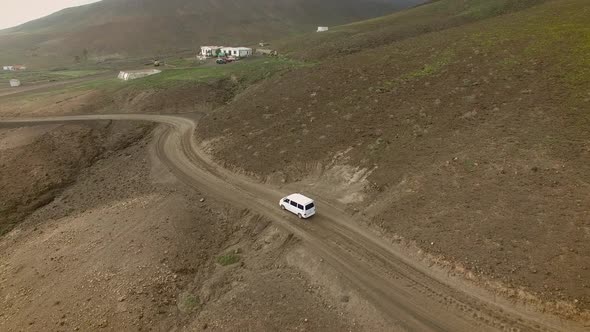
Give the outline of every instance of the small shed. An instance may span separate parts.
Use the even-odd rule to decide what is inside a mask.
[[[132,80],[149,76],[161,73],[161,71],[156,69],[150,69],[148,70],[138,70],[124,71],[120,71],[118,78],[125,81]]]
[[[320,26],[319,28],[318,26],[317,32],[324,32],[329,31],[329,27],[324,27]]]
[[[20,80],[16,79],[11,79],[9,82],[11,87],[19,87],[21,84]]]

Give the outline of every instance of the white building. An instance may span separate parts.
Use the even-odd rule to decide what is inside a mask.
[[[318,27],[317,32],[325,32],[329,30],[329,27]]]
[[[9,82],[11,87],[18,87],[22,84],[21,83],[19,80],[15,79],[11,79]]]
[[[202,46],[201,48],[200,55],[202,56],[209,57],[213,57],[217,55],[217,51],[225,47],[221,46]]]
[[[243,57],[247,57],[252,56],[253,52],[253,48],[241,47],[225,47],[221,49],[223,53],[228,56],[233,56],[242,58]]]
[[[150,69],[148,70],[140,70],[122,71],[119,73],[118,78],[125,81],[132,80],[149,76],[161,73],[161,71],[156,69]]]
[[[253,52],[253,48],[241,47],[235,47],[213,46],[202,46],[199,54],[200,58],[205,57],[214,57],[219,55],[224,56],[229,56],[240,57],[240,58],[252,56]],[[218,53],[218,49],[220,51],[218,55]]]

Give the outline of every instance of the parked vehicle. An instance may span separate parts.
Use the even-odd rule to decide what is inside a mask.
[[[227,62],[226,60],[222,58],[218,58],[216,61],[217,64],[226,64]]]
[[[279,204],[281,209],[289,211],[295,214],[300,218],[308,218],[312,216],[316,213],[316,209],[314,200],[303,195],[296,193],[285,197],[280,200]]]

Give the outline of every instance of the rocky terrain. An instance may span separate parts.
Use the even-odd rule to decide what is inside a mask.
[[[301,254],[306,252],[292,236],[249,211],[232,208],[178,182],[150,151],[149,138],[143,125],[96,123],[64,126],[58,125],[2,130],[1,146],[7,151],[20,149],[20,157],[1,168],[2,180],[15,176],[30,182],[3,194],[2,202],[10,198],[14,203],[25,194],[33,202],[47,194],[45,188],[59,183],[62,187],[50,192],[52,198],[42,202],[47,204],[33,211],[25,204],[15,206],[20,211],[33,213],[17,215],[24,221],[0,239],[0,329],[6,331],[137,330],[273,330],[277,329],[342,331],[363,329],[361,323],[347,316],[348,298],[333,300],[286,256],[294,249]],[[75,172],[41,153],[32,154],[37,158],[46,157],[42,171],[51,175],[42,181],[20,175],[17,170],[29,169],[33,161],[23,156],[24,151],[34,151],[52,143],[52,155],[89,160],[87,165],[80,162]],[[94,159],[74,154],[73,144],[86,144],[69,137],[86,137],[93,134],[95,141],[92,146],[105,146],[108,152],[94,155]]]
[[[86,125],[51,125],[35,127],[0,129],[0,163],[1,173],[0,182],[3,197],[0,204],[0,233],[3,234],[11,230],[15,224],[39,208],[53,201],[63,190],[76,181],[80,171],[91,165],[97,160],[122,149],[139,137],[143,136],[150,129],[150,125],[142,126],[106,122]]]
[[[467,8],[450,1],[442,1],[388,17],[349,25],[319,37],[309,36],[311,43],[318,42],[311,51],[294,44],[289,47],[321,59],[322,50],[346,49],[364,41],[367,48],[336,55],[309,68],[301,68],[253,87],[201,121],[197,136],[222,165],[264,181],[289,184],[346,204],[349,210],[366,216],[373,227],[393,238],[411,242],[472,278],[534,296],[561,306],[563,302],[583,310],[590,309],[589,231],[590,200],[587,194],[590,178],[587,110],[590,106],[590,65],[584,55],[588,48],[588,7],[585,1],[528,2],[529,8],[491,8],[472,0]],[[415,23],[443,10],[442,3],[457,4],[458,13],[479,11],[477,22],[436,30],[407,30],[408,25],[388,25],[398,18]],[[332,37],[333,43],[318,43]]]

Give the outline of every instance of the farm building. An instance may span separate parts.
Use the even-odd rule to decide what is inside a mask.
[[[247,57],[252,56],[253,52],[252,48],[242,47],[224,47],[221,52],[228,56],[243,57]]]
[[[21,83],[19,80],[15,79],[11,79],[9,82],[11,87],[18,87],[22,84]]]
[[[247,57],[251,56],[253,53],[253,49],[245,47],[235,47],[213,46],[201,46],[200,57],[207,57],[224,56]],[[219,54],[218,52],[219,49]]]
[[[325,32],[329,30],[329,27],[318,27],[317,32]]]
[[[225,47],[221,46],[202,46],[201,49],[200,55],[203,56],[208,57],[212,57],[217,55],[217,51]]]
[[[161,71],[156,69],[149,69],[147,70],[140,70],[122,71],[119,73],[118,78],[125,81],[132,80],[149,76],[161,73]]]

